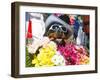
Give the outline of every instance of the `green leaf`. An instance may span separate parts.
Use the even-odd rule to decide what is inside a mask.
[[[27,47],[26,49],[26,67],[34,67],[34,65],[32,63],[33,55],[29,53]]]

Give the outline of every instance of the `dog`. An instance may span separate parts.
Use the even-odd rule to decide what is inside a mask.
[[[73,42],[73,31],[71,27],[69,26],[71,25],[69,25],[59,18],[54,15],[50,15],[47,19],[45,25],[46,23],[46,29],[45,36],[48,36],[50,40],[51,40],[57,43],[58,44],[64,45],[68,43]]]

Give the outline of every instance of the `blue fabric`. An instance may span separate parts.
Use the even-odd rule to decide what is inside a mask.
[[[78,20],[75,20],[74,25],[74,34],[75,38],[76,38],[78,34],[78,30],[80,25]]]

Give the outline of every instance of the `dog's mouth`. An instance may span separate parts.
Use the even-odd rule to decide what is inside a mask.
[[[55,42],[60,43],[62,40],[63,39],[56,39]]]

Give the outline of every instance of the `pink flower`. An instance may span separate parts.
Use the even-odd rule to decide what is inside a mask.
[[[83,46],[78,46],[74,44],[66,44],[65,46],[62,46],[62,45],[58,45],[58,51],[60,51],[61,55],[63,55],[63,57],[65,58],[65,61],[66,61],[66,65],[79,65],[80,64],[80,60],[86,60],[84,59],[85,57],[82,57],[82,56],[86,56],[87,55],[87,52],[86,49]],[[82,59],[83,58],[83,59]]]

